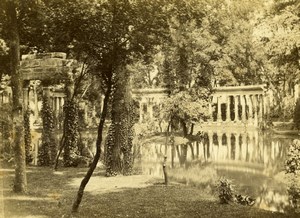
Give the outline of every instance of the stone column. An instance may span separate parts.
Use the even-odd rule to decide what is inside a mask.
[[[211,97],[208,105],[209,115],[209,120],[213,121],[213,114],[212,107],[213,97]]]
[[[61,99],[61,108],[63,109],[64,104],[65,100],[65,98],[63,96]]]
[[[230,102],[230,96],[227,96],[227,102],[226,117],[226,121],[229,122],[231,121],[230,112],[230,104],[231,100]]]
[[[29,105],[29,81],[24,81],[23,92],[23,97],[24,111],[26,111],[28,109]]]
[[[60,106],[60,97],[57,97],[55,98],[56,102],[56,108],[55,108],[57,115],[59,114]]]
[[[140,100],[139,105],[139,122],[141,123],[143,120],[143,104]]]
[[[258,126],[258,122],[257,107],[257,95],[253,95],[253,99],[254,113],[254,126]]]
[[[217,99],[217,122],[222,122],[222,118],[221,107],[221,96],[218,96]]]
[[[252,100],[250,95],[247,95],[246,97],[247,101],[248,109],[249,107],[248,116],[248,122],[252,124],[253,122],[253,107]]]
[[[261,123],[263,120],[263,96],[261,95],[259,95],[259,122]]]
[[[35,121],[38,121],[39,117],[39,113],[38,102],[36,83],[35,82],[33,86],[34,98],[34,111]]]
[[[237,122],[238,120],[238,107],[239,101],[238,100],[239,96],[237,95],[238,96],[234,96],[234,109],[235,117],[234,121]]]
[[[152,99],[150,99],[147,105],[147,113],[149,110],[149,116],[150,120],[153,120],[153,104]]]
[[[242,113],[242,121],[245,122],[246,120],[246,111],[245,96],[243,95],[239,96],[241,97]]]

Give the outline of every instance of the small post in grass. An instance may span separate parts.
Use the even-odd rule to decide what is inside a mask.
[[[164,156],[163,169],[164,176],[165,182],[166,187],[168,184],[168,178],[166,166],[167,158],[167,156]]]

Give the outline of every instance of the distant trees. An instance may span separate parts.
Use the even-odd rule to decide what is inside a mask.
[[[274,91],[274,95],[277,107],[276,113],[280,115],[284,115],[283,113],[285,108],[289,108],[294,106],[289,104],[287,107],[283,104],[287,104],[285,97],[294,92],[294,85],[299,82],[299,73],[300,65],[299,61],[300,55],[299,51],[300,45],[300,17],[299,13],[300,7],[299,1],[295,0],[288,1],[284,0],[276,1],[269,7],[265,11],[257,20],[255,35],[256,43],[259,47],[263,65],[261,71],[263,81],[267,83],[269,88]]]

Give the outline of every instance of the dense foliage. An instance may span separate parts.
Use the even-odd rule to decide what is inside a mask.
[[[32,162],[33,158],[32,153],[31,139],[30,122],[30,109],[27,109],[24,114],[24,134],[25,148],[26,162],[27,164]]]
[[[64,166],[76,166],[77,162],[76,160],[79,153],[78,151],[78,147],[77,145],[79,136],[78,129],[78,121],[79,117],[78,112],[78,105],[76,102],[72,101],[66,101],[64,105],[64,124],[65,122],[64,133],[65,136],[64,141],[64,155],[63,153]]]
[[[287,191],[288,191],[289,196],[292,203],[292,205],[295,210],[299,210],[300,206],[300,182],[299,178],[300,166],[300,141],[298,140],[294,140],[292,144],[290,146],[288,151],[287,158],[285,164],[285,169],[286,173],[291,174],[292,174],[291,181]]]
[[[300,128],[300,99],[298,99],[296,103],[295,109],[294,112],[294,117],[293,119],[295,127],[299,130]]]
[[[57,146],[56,141],[54,135],[54,115],[51,107],[49,103],[49,99],[45,96],[43,98],[43,103],[41,112],[42,114],[43,128],[42,137],[42,141],[41,145],[39,149],[38,158],[38,164],[42,166],[50,166],[54,163],[56,155],[57,150]]]

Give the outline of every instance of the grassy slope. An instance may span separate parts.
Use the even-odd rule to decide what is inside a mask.
[[[80,209],[80,212],[72,217],[166,217],[223,217],[291,217],[291,214],[287,215],[265,211],[250,207],[235,205],[223,205],[219,204],[218,200],[213,198],[199,189],[181,185],[173,185],[166,187],[161,185],[153,184],[154,185],[146,188],[139,188],[129,189],[119,192],[108,193],[95,195],[91,193],[85,193]],[[86,171],[86,169],[64,169],[62,175],[53,174],[52,170],[47,168],[31,168],[28,174],[28,194],[21,199],[10,191],[14,172],[5,173],[4,182],[4,206],[5,218],[18,217],[23,217],[35,215],[37,217],[70,217],[70,211],[72,202],[78,189],[68,185],[68,181],[72,178],[80,178],[84,175],[77,173]],[[103,176],[102,173],[96,172],[96,176]]]

